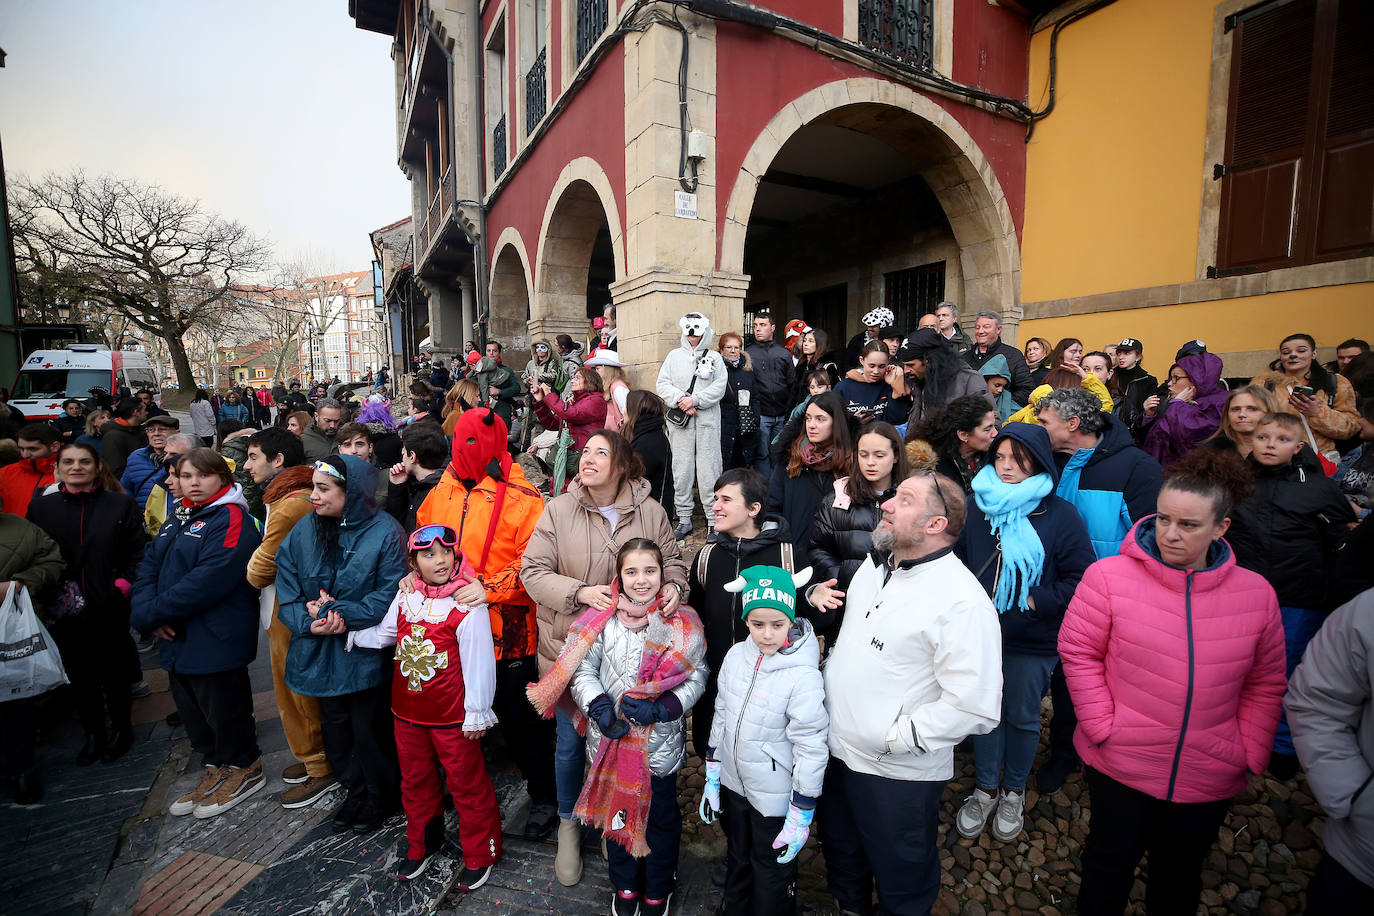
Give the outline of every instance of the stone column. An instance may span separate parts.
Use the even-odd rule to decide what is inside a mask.
[[[461,354],[463,350],[463,310],[462,297],[457,289],[436,281],[421,279],[420,283],[427,294],[431,342],[436,353]]]
[[[474,292],[474,285],[472,279],[465,276],[458,276],[457,281],[461,302],[462,329],[461,336],[462,341],[472,341],[475,346],[479,343],[474,325],[477,320],[477,313]]]
[[[707,134],[706,158],[699,163],[695,219],[675,216],[675,193],[683,190],[679,181],[682,136],[679,114],[678,78],[683,34],[660,23],[625,38],[626,234],[626,277],[610,287],[617,311],[620,352],[636,385],[651,387],[665,354],[680,343],[679,317],[693,310],[707,315],[717,333],[741,329],[743,299],[749,278],[716,271],[716,176],[714,158],[716,127],[716,26],[714,21],[678,11],[689,40],[688,107],[691,128]]]

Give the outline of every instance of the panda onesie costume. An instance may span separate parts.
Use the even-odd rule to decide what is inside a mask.
[[[656,390],[668,409],[677,407],[683,398],[690,397],[696,412],[684,429],[670,423],[664,424],[671,445],[678,526],[675,533],[680,539],[691,532],[692,488],[694,474],[709,529],[714,524],[709,510],[714,498],[714,484],[722,469],[720,432],[721,414],[719,404],[727,389],[727,372],[722,356],[709,348],[714,334],[706,316],[692,311],[680,318],[681,344],[667,355],[657,378]],[[694,347],[689,336],[699,339]]]

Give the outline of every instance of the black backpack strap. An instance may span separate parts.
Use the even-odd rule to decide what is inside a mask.
[[[697,571],[698,579],[701,584],[703,589],[705,589],[707,580],[707,570],[711,553],[715,545],[708,543],[702,547],[697,557]]]

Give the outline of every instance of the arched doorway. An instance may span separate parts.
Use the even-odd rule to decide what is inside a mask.
[[[578,341],[586,341],[592,322],[611,301],[609,286],[624,275],[623,249],[619,215],[606,177],[596,162],[583,158],[570,163],[555,186],[544,221],[539,248],[535,298],[529,323],[531,339],[566,333]]]
[[[498,240],[491,276],[490,297],[489,336],[502,344],[505,364],[518,371],[528,362],[531,343],[529,329],[531,314],[529,271],[523,243],[515,229],[507,229]]]
[[[892,307],[904,332],[944,297],[958,302],[963,319],[984,308],[1002,312],[1010,340],[1019,317],[1019,246],[1005,198],[989,163],[962,127],[933,101],[906,88],[878,79],[844,80],[845,94],[823,85],[786,106],[756,138],[729,199],[721,249],[721,269],[751,276],[745,312],[766,306],[787,317],[801,317],[830,333],[832,348],[842,348],[866,311],[878,306]]]

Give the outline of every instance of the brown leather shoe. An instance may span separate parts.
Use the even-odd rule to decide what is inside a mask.
[[[338,784],[336,778],[332,775],[317,777],[309,777],[302,783],[295,785],[284,791],[280,797],[280,802],[284,808],[291,809],[306,807],[322,797]]]

